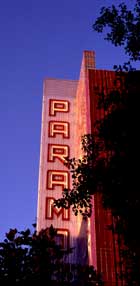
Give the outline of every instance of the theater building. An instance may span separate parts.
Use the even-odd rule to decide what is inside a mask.
[[[42,116],[40,154],[39,176],[38,195],[37,222],[37,230],[48,227],[52,224],[57,230],[58,238],[64,247],[69,246],[75,248],[69,259],[71,263],[89,264],[94,266],[98,271],[103,273],[103,278],[105,282],[105,286],[120,286],[117,276],[118,268],[118,253],[116,240],[111,231],[108,230],[106,226],[112,223],[111,213],[103,209],[99,195],[94,196],[93,201],[93,208],[92,217],[86,221],[79,215],[75,217],[71,210],[67,210],[60,208],[54,208],[53,203],[54,199],[60,198],[64,188],[70,188],[72,183],[69,171],[63,164],[66,157],[75,158],[79,158],[81,154],[80,141],[82,135],[92,133],[95,120],[100,118],[101,114],[97,110],[96,90],[107,92],[113,85],[114,75],[114,71],[96,70],[95,63],[95,55],[93,51],[84,51],[83,56],[80,73],[79,80],[67,80],[48,78],[44,80],[43,93]]]

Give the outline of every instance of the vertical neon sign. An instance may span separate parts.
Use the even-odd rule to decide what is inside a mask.
[[[61,138],[61,140],[66,139],[69,144],[70,132],[70,122],[67,121],[57,120],[57,115],[61,113],[70,113],[70,105],[69,101],[60,99],[49,99],[49,117],[50,119],[48,123],[48,138],[52,138],[52,142],[48,143],[47,148],[48,152],[47,153],[47,162],[51,163],[47,171],[46,178],[46,189],[47,193],[45,205],[45,219],[50,220],[52,224],[55,219],[61,218],[61,221],[70,221],[70,210],[66,210],[61,208],[54,208],[53,203],[55,198],[55,192],[57,192],[58,186],[61,191],[65,188],[70,188],[70,183],[69,172],[66,170],[64,170],[64,162],[65,158],[69,156],[70,150],[70,146],[67,144],[57,144],[57,138]],[[69,239],[69,230],[61,227],[56,231],[59,237],[61,234],[61,239],[64,243],[64,247],[68,247]],[[60,162],[59,169],[56,169],[56,163],[57,159]],[[50,191],[53,191],[53,196],[50,195]]]

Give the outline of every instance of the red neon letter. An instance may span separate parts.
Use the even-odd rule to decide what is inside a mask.
[[[67,229],[62,229],[58,228],[60,229],[55,229],[57,230],[56,241],[57,243],[58,241],[58,244],[62,245],[63,250],[64,249],[68,249],[69,247],[69,230]]]
[[[45,218],[48,219],[54,219],[54,215],[56,215],[58,218],[61,214],[62,216],[62,220],[69,220],[70,218],[70,214],[69,209],[59,208],[53,206],[54,200],[54,198],[48,197],[46,199],[46,211]]]
[[[59,170],[59,171],[52,170],[48,170],[47,175],[47,183],[46,185],[47,189],[52,190],[54,190],[55,186],[62,186],[63,190],[65,188],[67,189],[69,186],[69,173],[67,171],[63,171]]]
[[[49,121],[49,137],[56,137],[56,134],[60,134],[64,137],[62,138],[69,138],[69,124],[68,122],[58,121]]]
[[[62,100],[50,99],[49,102],[49,115],[51,116],[55,116],[56,114],[56,112],[69,112],[69,102],[66,100]]]
[[[63,163],[68,156],[69,158],[69,147],[68,145],[52,144],[48,144],[48,162],[54,162],[56,158],[62,161]]]

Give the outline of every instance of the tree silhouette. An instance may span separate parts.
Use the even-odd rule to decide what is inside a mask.
[[[116,73],[116,80],[114,83],[114,89],[106,95],[97,92],[99,109],[104,109],[104,118],[96,122],[93,135],[84,135],[82,138],[82,146],[84,153],[82,159],[68,159],[66,163],[72,174],[73,186],[71,190],[64,189],[63,193],[63,197],[55,201],[55,205],[67,208],[71,206],[76,216],[80,212],[85,218],[91,215],[92,209],[91,197],[95,194],[100,193],[102,197],[103,206],[111,210],[113,218],[113,224],[109,227],[111,231],[117,233],[123,270],[121,279],[127,281],[125,285],[140,285],[140,276],[139,272],[140,262],[140,248],[139,244],[140,238],[138,224],[138,217],[140,217],[140,188],[138,172],[139,150],[138,122],[138,105],[137,101],[140,93],[140,72],[132,71],[125,73],[121,71]],[[133,117],[131,111],[133,107],[135,113]]]
[[[97,109],[104,111],[104,117],[96,121],[93,134],[84,135],[82,139],[83,157],[79,159],[72,158],[68,158],[66,164],[72,173],[73,185],[71,190],[64,190],[63,197],[55,201],[55,205],[67,208],[71,206],[76,216],[80,212],[85,218],[91,215],[92,209],[92,205],[91,201],[92,195],[99,193],[101,194],[104,208],[110,209],[112,213],[113,223],[108,228],[116,234],[118,238],[120,261],[122,270],[119,277],[124,285],[136,286],[140,285],[140,248],[139,243],[140,239],[138,223],[138,217],[140,217],[140,197],[139,168],[138,168],[140,148],[139,131],[139,107],[138,100],[140,92],[140,72],[135,70],[131,67],[130,62],[115,67],[115,78],[113,88],[105,94],[103,89],[102,93],[96,90],[96,94],[98,98],[98,104]],[[124,46],[125,53],[129,55],[130,60],[135,61],[140,60],[140,1],[135,1],[134,10],[129,10],[123,2],[117,7],[113,5],[107,8],[103,7],[100,14],[93,26],[94,30],[98,32],[105,30],[106,34],[106,39],[116,46]],[[106,33],[106,27],[108,28]]]
[[[82,266],[74,264],[72,265],[65,261],[72,250],[70,249],[63,249],[63,247],[57,243],[57,231],[52,227],[40,231],[38,234],[36,230],[32,231],[28,229],[24,231],[19,231],[16,229],[11,229],[7,234],[6,232],[6,237],[3,242],[0,243],[0,285],[9,285],[13,283],[13,285],[25,285],[25,283],[31,283],[39,282],[46,283],[51,286],[69,286],[75,285],[75,281],[81,285],[85,286],[88,285],[103,285],[100,275],[96,272],[92,266]]]
[[[137,1],[133,1],[134,3],[132,10],[127,7],[127,3],[123,2],[121,3],[117,6],[113,5],[109,7],[102,7],[100,11],[100,16],[98,17],[93,25],[93,29],[98,32],[100,33],[105,32],[105,40],[110,41],[113,45],[118,46],[123,46],[126,54],[127,54],[132,61],[135,61],[140,60],[140,0],[135,0]],[[104,28],[108,28],[107,30]]]

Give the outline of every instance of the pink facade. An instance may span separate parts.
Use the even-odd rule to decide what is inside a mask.
[[[93,264],[98,271],[102,272],[107,286],[117,285],[115,273],[116,273],[115,265],[116,261],[116,255],[114,249],[116,249],[114,237],[106,229],[106,224],[111,222],[111,213],[103,210],[99,196],[93,197],[93,210],[92,217],[85,222],[80,215],[75,217],[71,210],[57,209],[53,209],[53,200],[61,197],[63,188],[71,188],[71,177],[67,169],[63,163],[65,157],[69,156],[70,158],[74,157],[78,158],[82,155],[80,146],[81,136],[93,132],[92,127],[95,121],[99,116],[96,107],[96,99],[93,90],[96,85],[102,87],[102,82],[104,86],[111,86],[114,73],[107,71],[97,71],[95,68],[95,56],[93,51],[84,51],[79,81],[69,80],[47,79],[44,81],[42,115],[42,127],[41,132],[40,155],[39,177],[38,196],[37,225],[38,230],[48,227],[52,224],[58,230],[58,234],[65,247],[69,246],[74,248],[73,254],[70,255],[70,263]]]
[[[42,117],[41,144],[40,153],[39,183],[38,192],[38,202],[37,225],[38,230],[48,227],[52,224],[57,230],[57,232],[65,247],[69,246],[76,248],[72,255],[70,255],[70,262],[82,262],[81,257],[83,254],[83,263],[87,263],[88,254],[85,250],[87,246],[87,234],[85,231],[86,223],[81,221],[81,217],[77,218],[72,214],[71,210],[58,209],[53,207],[53,201],[62,195],[63,188],[71,188],[71,178],[67,168],[63,165],[64,158],[68,156],[73,157],[75,156],[75,141],[77,136],[76,119],[76,94],[78,82],[76,81],[72,81],[52,79],[46,79],[44,83]],[[82,250],[80,249],[81,245],[82,240]],[[79,250],[80,252],[80,258],[79,255]]]

